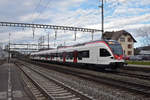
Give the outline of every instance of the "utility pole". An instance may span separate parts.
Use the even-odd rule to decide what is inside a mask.
[[[101,0],[102,3],[101,6],[98,7],[101,8],[101,21],[102,19],[101,27],[102,35],[101,39],[103,39],[104,29],[104,2],[105,1]]]
[[[8,58],[8,62],[10,62],[10,36],[11,34],[9,32],[9,48],[8,48],[9,50],[8,55],[9,53]]]
[[[49,48],[49,32],[48,34],[48,50]]]
[[[42,48],[43,50],[45,46],[44,45],[45,41],[45,37],[43,36]]]
[[[64,45],[65,47],[66,43],[64,40]]]

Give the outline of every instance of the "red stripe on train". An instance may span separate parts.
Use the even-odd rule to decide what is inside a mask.
[[[124,59],[123,58],[123,55],[114,55],[115,59],[120,60]]]
[[[77,63],[77,58],[78,52],[76,51],[74,51],[74,58],[73,62],[76,63]]]
[[[63,56],[63,63],[67,62],[66,61],[66,53],[64,51]]]

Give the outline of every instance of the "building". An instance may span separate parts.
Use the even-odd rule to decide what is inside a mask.
[[[140,52],[138,53],[141,55],[150,55],[150,46],[142,46],[144,47],[139,47],[135,49]]]
[[[141,50],[140,53],[142,55],[150,55],[150,50]]]
[[[118,31],[106,32],[104,33],[103,36],[104,39],[108,39],[109,40],[110,39],[118,41],[122,46],[124,51],[125,56],[130,56],[134,55],[134,44],[136,41],[132,35],[128,32],[124,30],[120,30],[122,31]]]

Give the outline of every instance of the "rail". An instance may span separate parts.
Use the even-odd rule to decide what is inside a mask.
[[[74,100],[93,100],[93,98],[83,94],[83,93],[72,88],[68,86],[67,86],[64,84],[55,79],[49,77],[45,75],[39,71],[34,68],[32,68],[22,64],[23,65],[19,65],[24,72],[32,81],[42,92],[44,95],[52,100],[58,100],[56,99],[67,100],[71,100],[69,99]],[[39,77],[35,80],[35,78],[34,80],[32,76],[33,75],[36,75],[33,77]],[[36,82],[39,78],[41,79],[39,80],[37,81],[39,82]],[[31,76],[30,72],[31,73],[33,74]],[[45,87],[42,87],[43,86]]]

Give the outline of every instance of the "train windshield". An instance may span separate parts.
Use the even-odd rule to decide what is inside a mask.
[[[120,44],[116,42],[117,43],[108,43],[108,44],[112,50],[113,54],[118,55],[123,55],[123,50]]]

